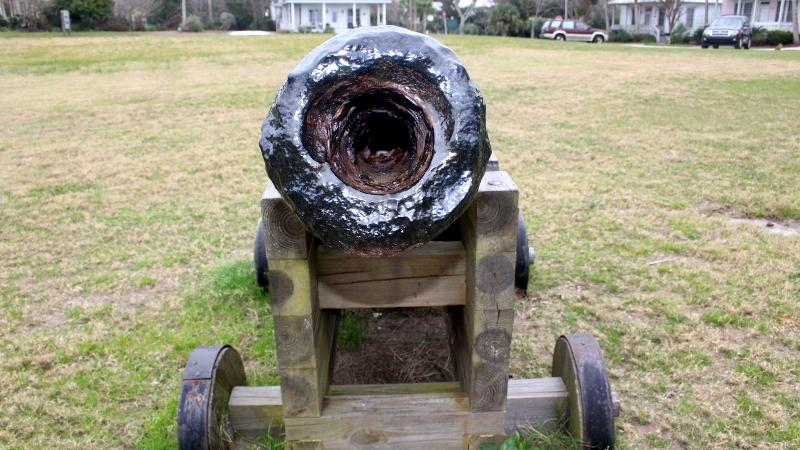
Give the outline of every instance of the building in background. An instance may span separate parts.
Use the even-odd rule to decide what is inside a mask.
[[[792,13],[797,14],[797,12],[792,10],[792,0],[723,0],[722,9],[722,14],[729,15],[740,15],[748,17],[753,27],[760,27],[770,30],[777,29],[787,31],[792,31]]]
[[[321,2],[303,1],[275,0],[272,4],[272,16],[276,22],[278,30],[297,31],[303,29],[314,31],[323,31],[327,25],[334,29],[337,33],[352,28],[367,26],[386,25],[386,9],[391,0],[329,0]]]
[[[651,34],[657,37],[670,32],[668,19],[662,2],[657,0],[644,1],[638,1],[639,15],[639,20],[635,20],[636,1],[632,0],[610,0],[609,5],[612,11],[612,29],[621,29],[631,33],[644,33]],[[681,8],[675,24],[683,24],[687,31],[691,32],[706,25],[705,12],[705,0],[682,0]],[[709,0],[707,23],[710,23],[722,14],[723,8],[722,0]]]

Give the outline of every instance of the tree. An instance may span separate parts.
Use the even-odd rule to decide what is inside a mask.
[[[456,6],[456,10],[459,16],[459,34],[464,34],[464,26],[467,20],[474,14],[476,6],[476,0],[460,0]]]
[[[71,21],[85,28],[96,28],[105,24],[112,16],[113,4],[112,0],[55,0],[54,7],[56,11],[63,9],[70,10]]]
[[[518,34],[524,25],[518,9],[514,5],[508,4],[496,6],[493,10],[490,17],[490,25],[494,33],[503,36],[514,36]]]
[[[658,0],[664,9],[666,17],[667,18],[670,32],[670,44],[672,44],[673,34],[671,32],[674,28],[676,22],[680,15],[681,10],[682,6],[682,0]]]

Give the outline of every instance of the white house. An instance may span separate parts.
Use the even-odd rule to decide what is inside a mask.
[[[749,16],[752,26],[757,27],[762,27],[769,30],[778,29],[788,31],[792,31],[792,0],[723,0],[722,10],[722,14],[731,14]],[[795,10],[794,14],[799,13]]]
[[[638,0],[639,14],[639,21],[635,20],[636,1],[632,0],[610,0],[609,4],[612,8],[613,29],[622,29],[629,32],[637,32],[653,34],[655,36],[670,32],[669,25],[663,2],[656,0]],[[690,32],[705,25],[706,19],[705,0],[682,0],[676,23],[681,23]],[[722,0],[709,0],[707,21],[710,23],[724,12]]]
[[[386,6],[392,0],[334,0],[310,1],[274,0],[272,4],[272,15],[279,30],[297,31],[298,29],[307,27],[314,31],[321,31],[325,29],[326,24],[333,28],[337,33],[351,28],[386,24]]]

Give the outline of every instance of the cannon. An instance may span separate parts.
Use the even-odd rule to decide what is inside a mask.
[[[270,291],[280,386],[247,386],[241,357],[230,345],[197,348],[187,363],[178,408],[178,432],[180,448],[228,448],[238,437],[283,432],[290,448],[334,448],[475,449],[502,442],[505,435],[527,426],[566,427],[588,448],[612,448],[619,403],[611,387],[600,347],[590,334],[561,335],[555,347],[551,378],[508,380],[516,288],[526,289],[533,254],[519,207],[517,187],[493,156],[485,124],[486,108],[481,94],[456,54],[433,38],[391,26],[352,30],[330,39],[308,54],[287,77],[262,125],[259,144],[270,182],[263,195],[254,248],[257,283]],[[335,342],[342,309],[438,308],[446,314],[450,354],[456,373],[454,381],[417,384],[338,385],[330,382],[336,356]]]

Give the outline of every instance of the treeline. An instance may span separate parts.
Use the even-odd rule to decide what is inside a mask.
[[[180,29],[183,20],[181,0],[0,0],[0,30],[5,29],[36,31],[44,31],[60,29],[59,11],[63,9],[70,11],[72,30],[143,31],[168,30]],[[203,28],[210,29],[240,30],[252,29],[275,30],[275,22],[264,14],[269,8],[270,0],[186,0],[187,18],[185,26],[191,31],[198,31]]]
[[[198,31],[202,29],[246,29],[275,30],[275,23],[269,16],[270,0],[186,0],[186,23],[183,18],[181,0],[0,0],[0,29],[11,29],[37,31],[58,29],[60,25],[59,13],[61,9],[69,10],[73,30],[143,31],[183,29],[189,31]],[[397,0],[388,6],[388,23],[401,26],[421,32],[512,36],[527,37],[537,35],[544,18],[564,14],[564,0],[497,0],[480,4],[477,0],[446,0],[439,2],[428,0]],[[595,27],[605,28],[607,17],[607,0],[572,0],[570,4],[569,16],[582,18]]]

